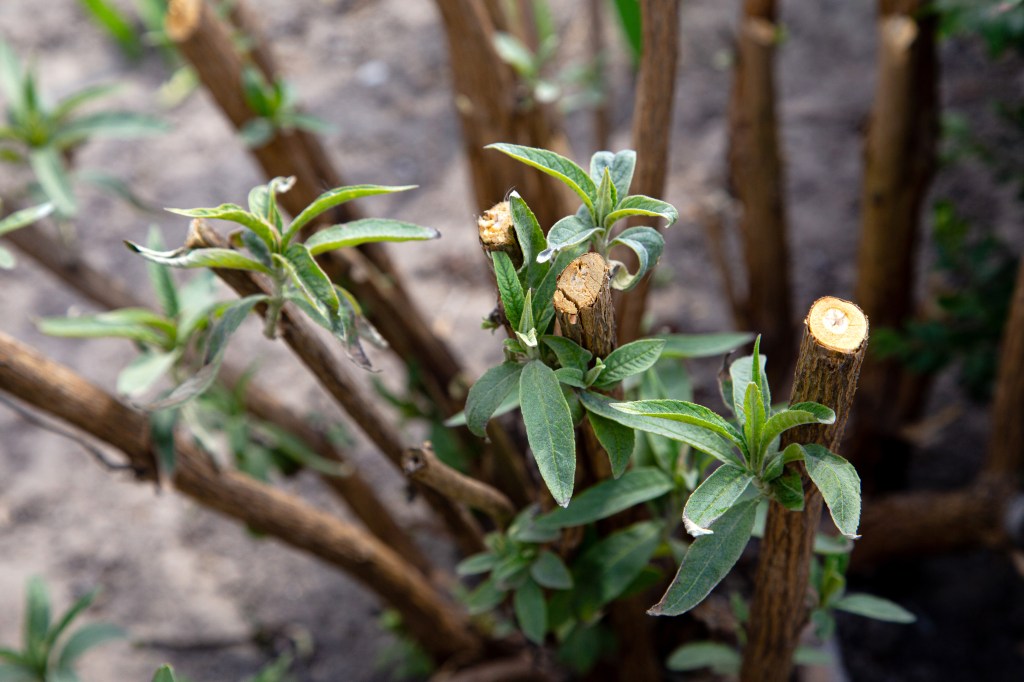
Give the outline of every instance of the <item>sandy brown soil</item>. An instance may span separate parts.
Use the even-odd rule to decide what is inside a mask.
[[[315,681],[388,679],[374,661],[389,639],[374,624],[380,606],[346,577],[179,499],[120,479],[91,462],[75,444],[27,425],[8,409],[0,407],[0,644],[18,640],[23,585],[30,574],[45,576],[60,606],[98,584],[105,593],[88,617],[119,623],[142,645],[114,644],[84,658],[82,671],[85,681],[144,681],[166,660],[197,682],[241,680],[267,661],[270,651],[251,642],[258,631],[307,633],[316,644],[312,657],[295,668],[298,679]],[[478,327],[494,298],[476,248],[470,200],[446,72],[446,52],[435,8],[429,0],[250,0],[261,11],[281,61],[308,109],[338,126],[326,143],[349,181],[421,185],[416,192],[364,202],[366,211],[439,227],[445,238],[421,248],[393,248],[433,326],[456,344],[474,373],[500,357],[499,343]],[[861,134],[873,87],[874,35],[871,3],[820,0],[785,4],[788,34],[779,65],[794,259],[795,310],[802,310],[821,294],[848,296],[853,288]],[[129,180],[138,192],[158,206],[203,206],[239,201],[260,178],[241,145],[205,95],[197,94],[166,116],[174,131],[159,138],[131,142],[97,141],[81,153],[81,166],[105,168]],[[725,128],[732,4],[701,0],[684,3],[682,68],[677,94],[674,151],[667,199],[684,206],[706,185],[721,183]],[[36,54],[48,93],[58,96],[86,83],[124,78],[123,104],[155,112],[154,90],[167,74],[155,57],[132,69],[82,16],[73,0],[48,0],[43,22],[39,0],[5,0],[0,6],[0,34],[23,54]],[[125,342],[63,342],[36,333],[31,316],[62,314],[84,304],[23,258],[18,271],[0,273],[1,327],[109,388],[132,354]],[[726,329],[729,323],[718,280],[697,227],[681,223],[670,232],[663,267],[673,278],[655,293],[653,309],[657,322],[693,332]],[[141,240],[150,221],[160,223],[169,243],[181,241],[186,222],[165,214],[144,216],[105,196],[83,192],[82,245],[89,259],[142,287],[144,266],[119,245],[124,238]],[[992,94],[1024,82],[1012,67],[989,67],[978,51],[954,44],[945,49],[944,98],[984,117]],[[296,362],[260,338],[253,323],[234,352],[262,359],[261,379],[301,408],[337,417],[336,411],[312,383],[295,382]],[[995,222],[1004,234],[1020,223],[1020,210],[982,174],[968,170],[941,176],[936,194],[966,197],[973,215]],[[405,504],[402,481],[362,443],[353,454],[412,524],[419,523],[418,506]],[[628,62],[617,45],[610,78],[621,99],[615,103],[615,148],[627,145],[631,104]],[[578,158],[591,153],[587,119],[578,113],[568,120]],[[339,508],[311,478],[284,484],[317,504]],[[569,3],[556,3],[571,47],[578,46],[581,22],[568,22]],[[394,365],[378,355],[385,380],[396,386],[401,381]],[[965,432],[984,438],[984,422],[974,418]],[[923,663],[927,679],[957,679]],[[939,572],[934,589],[946,589],[949,572]],[[883,679],[868,668],[859,679]],[[933,642],[926,639],[917,650],[922,657]],[[433,550],[447,562],[447,549]],[[976,462],[958,465],[969,473]]]

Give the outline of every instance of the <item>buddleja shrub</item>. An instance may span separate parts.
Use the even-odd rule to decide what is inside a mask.
[[[610,459],[611,468],[616,479],[625,471],[634,447],[634,433],[587,407],[604,399],[598,391],[612,389],[625,379],[644,372],[658,360],[665,341],[657,339],[640,340],[615,349],[605,358],[598,358],[569,339],[553,334],[554,312],[553,300],[558,276],[573,259],[592,248],[604,257],[615,243],[635,251],[641,267],[633,274],[622,264],[612,260],[612,287],[630,289],[655,265],[663,249],[663,237],[651,227],[631,227],[613,238],[610,233],[617,221],[634,216],[658,217],[675,223],[679,212],[666,202],[640,195],[628,196],[636,158],[634,151],[596,153],[592,159],[590,176],[571,160],[545,150],[508,144],[490,146],[562,180],[584,201],[576,214],[557,221],[546,237],[525,201],[514,192],[509,198],[510,212],[523,259],[518,269],[504,251],[491,254],[504,313],[516,336],[505,341],[505,362],[487,371],[468,393],[465,421],[470,430],[483,437],[487,422],[494,415],[520,405],[530,447],[545,484],[558,504],[567,507],[572,496],[576,466],[574,425],[586,416]]]
[[[764,500],[774,500],[790,510],[801,511],[805,502],[800,472],[785,465],[802,460],[808,474],[821,493],[836,526],[844,536],[855,539],[860,516],[860,480],[852,464],[818,444],[791,444],[780,451],[780,437],[785,431],[801,425],[834,423],[836,413],[819,403],[801,402],[774,412],[771,406],[771,395],[764,370],[765,358],[759,355],[759,339],[755,342],[753,355],[732,362],[728,378],[721,380],[722,397],[735,416],[735,425],[709,409],[691,402],[671,400],[647,400],[611,404],[616,411],[654,421],[634,423],[635,428],[660,432],[658,422],[677,422],[697,428],[705,433],[700,449],[722,463],[690,494],[683,511],[684,527],[695,539],[684,556],[675,580],[651,613],[657,615],[679,615],[698,605],[732,568],[752,535],[758,505]]]

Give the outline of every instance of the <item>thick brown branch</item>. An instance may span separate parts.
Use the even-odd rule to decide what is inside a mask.
[[[1019,266],[1015,288],[1004,330],[994,400],[992,406],[992,420],[987,471],[1015,483],[1021,483],[1024,472],[1024,401],[1024,265]]]
[[[435,656],[442,659],[481,648],[481,639],[469,626],[467,617],[441,596],[431,584],[391,549],[372,536],[284,493],[234,471],[220,471],[185,438],[176,445],[177,454],[172,481],[177,489],[202,504],[299,549],[306,551],[349,573],[397,609],[412,634]],[[156,473],[148,436],[148,420],[65,367],[51,361],[0,332],[0,389],[122,450],[136,469]]]
[[[790,512],[774,501],[770,504],[757,572],[750,620],[749,641],[744,650],[741,677],[742,682],[784,682],[789,679],[793,653],[808,615],[808,579],[814,535],[820,519],[822,504],[820,492],[808,479],[802,465],[794,463],[804,478],[805,508],[803,512]],[[856,389],[857,380],[867,345],[868,321],[856,305],[827,296],[815,302],[808,314],[797,363],[791,402],[815,401],[832,408],[838,414],[834,424],[803,426],[783,434],[782,448],[791,443],[818,443],[835,452],[841,440]]]
[[[307,320],[294,312],[291,306],[284,306],[279,325],[281,336],[317,380],[352,418],[354,422],[396,468],[401,469],[401,457],[405,448],[398,436],[397,429],[377,410],[376,403],[348,374],[316,334]],[[455,539],[466,553],[478,552],[483,546],[481,531],[472,519],[454,509],[448,501],[428,489],[422,491],[426,499],[448,523]],[[250,274],[244,271],[215,269],[215,273],[242,297],[257,294],[268,294],[266,288]],[[201,220],[193,220],[188,242],[191,247],[226,247],[227,243]],[[266,314],[266,305],[258,307],[261,314]]]
[[[740,21],[736,67],[730,106],[729,170],[730,183],[742,209],[739,221],[747,272],[747,298],[744,309],[747,318],[743,326],[763,333],[762,350],[772,361],[768,364],[769,380],[776,385],[781,384],[790,370],[795,342],[792,318],[790,271],[785,208],[783,166],[779,144],[775,97],[774,56],[777,32],[776,27],[768,18],[744,13]],[[747,7],[767,11],[771,7]]]
[[[637,153],[637,163],[630,193],[659,197],[664,193],[668,167],[679,43],[679,16],[681,3],[677,0],[640,0],[643,44],[633,119],[632,144]],[[651,279],[647,275],[633,290],[620,296],[618,314],[618,336],[623,344],[638,338]],[[632,254],[628,254],[626,263],[633,263]]]
[[[451,500],[462,503],[473,509],[481,511],[488,515],[498,527],[504,528],[515,514],[515,508],[512,503],[503,493],[484,483],[463,474],[438,459],[428,441],[421,448],[411,448],[405,451],[402,458],[402,469],[408,477],[435,490]]]

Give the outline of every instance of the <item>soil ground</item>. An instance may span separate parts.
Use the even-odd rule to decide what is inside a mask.
[[[76,444],[27,424],[7,408],[0,408],[0,643],[17,642],[24,584],[31,574],[45,577],[60,607],[97,584],[105,591],[88,617],[121,624],[132,640],[98,650],[83,659],[82,678],[89,681],[148,680],[159,663],[169,662],[195,682],[240,680],[260,669],[286,637],[311,640],[313,653],[294,667],[297,678],[308,682],[391,679],[378,663],[393,641],[376,626],[379,604],[343,575],[167,493],[159,494],[100,469]],[[493,293],[477,250],[468,182],[448,80],[444,37],[434,5],[426,0],[254,0],[282,64],[307,109],[337,126],[326,142],[348,181],[421,185],[416,192],[364,202],[366,211],[436,226],[445,237],[424,247],[394,249],[431,324],[455,345],[475,374],[500,357],[500,344],[478,325],[493,306]],[[787,34],[778,65],[797,311],[822,295],[851,295],[857,239],[861,140],[874,82],[874,3],[819,0],[783,4]],[[904,627],[842,619],[843,659],[851,680],[1019,680],[1024,664],[1024,589],[1006,556],[979,554],[903,564],[859,586],[895,599],[919,615],[918,626]],[[115,172],[155,206],[207,206],[242,200],[261,177],[207,96],[199,92],[165,115],[174,128],[166,136],[136,141],[95,141],[82,152],[79,165]],[[668,199],[685,208],[707,188],[722,185],[733,3],[697,0],[683,4],[681,56]],[[5,0],[0,6],[0,33],[21,55],[35,54],[45,93],[57,97],[86,84],[123,78],[122,105],[157,112],[155,91],[168,74],[155,55],[131,68],[71,0],[37,1]],[[34,329],[31,318],[89,308],[23,257],[16,272],[0,272],[0,308],[3,329],[109,388],[132,354],[127,343],[71,342],[44,337]],[[682,223],[671,231],[652,312],[657,323],[682,331],[718,331],[730,325],[720,283],[697,225]],[[121,247],[121,239],[142,240],[150,222],[160,224],[169,243],[180,242],[186,222],[166,214],[143,215],[108,197],[83,191],[79,239],[86,257],[145,290],[144,264]],[[977,46],[952,41],[943,48],[943,99],[949,108],[967,113],[980,129],[993,125],[992,100],[1024,86],[1019,62],[989,63]],[[987,428],[983,408],[966,404],[962,416],[915,459],[915,478],[923,485],[948,488],[968,479],[978,465]],[[973,220],[988,222],[1019,246],[1020,205],[981,168],[967,164],[941,172],[933,195],[954,198]],[[294,359],[260,338],[253,323],[233,352],[237,359],[260,359],[260,380],[300,408],[338,418],[330,402],[309,382],[296,382]],[[616,40],[609,75],[613,92],[614,148],[627,146],[632,95],[628,58]],[[352,455],[401,511],[404,523],[422,524],[419,506],[406,503],[402,480],[360,442]],[[581,52],[585,22],[570,18],[577,2],[556,3],[567,52]],[[309,500],[347,514],[310,477],[282,483]],[[580,112],[566,120],[579,159],[592,152],[588,117]],[[961,398],[948,376],[940,382],[931,410]],[[395,365],[378,354],[383,379],[394,387],[400,380]],[[441,561],[453,560],[448,548],[434,548]],[[25,178],[15,175],[1,180],[9,187]]]

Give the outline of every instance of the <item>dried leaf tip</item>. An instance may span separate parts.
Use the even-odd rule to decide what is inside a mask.
[[[807,329],[817,342],[828,349],[846,353],[856,352],[868,338],[868,320],[862,310],[853,303],[834,297],[822,297],[814,303],[808,313],[806,320]]]

